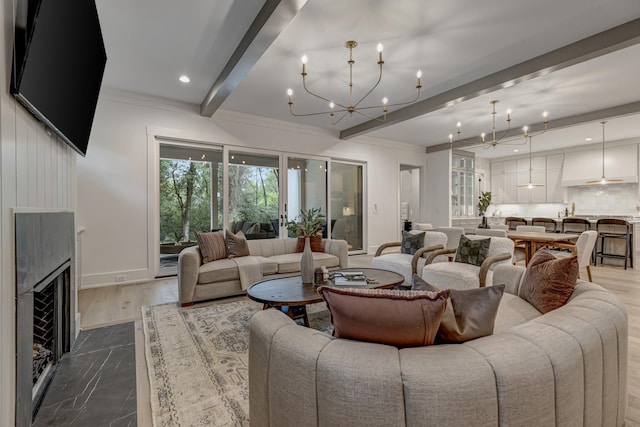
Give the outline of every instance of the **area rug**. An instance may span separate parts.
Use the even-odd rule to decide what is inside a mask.
[[[154,426],[249,426],[248,362],[249,321],[256,312],[262,309],[261,304],[243,298],[239,301],[207,303],[181,309],[174,303],[142,308],[145,342],[145,352],[149,376],[152,417]],[[309,307],[309,317],[311,326],[321,330],[330,331],[329,313],[322,303]]]

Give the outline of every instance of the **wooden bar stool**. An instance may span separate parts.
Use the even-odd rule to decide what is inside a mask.
[[[519,217],[506,217],[505,219],[505,223],[508,227],[509,230],[516,230],[516,227],[520,225],[527,225],[527,223],[526,219]]]
[[[632,269],[633,265],[632,253],[633,255],[632,241],[631,226],[626,220],[610,218],[597,219],[596,228],[598,232],[600,240],[600,247],[595,256],[600,256],[600,262],[602,265],[604,257],[624,259],[624,269],[627,270],[627,262],[628,260]],[[606,239],[624,240],[624,254],[611,252],[607,252],[605,246]]]
[[[546,230],[546,232],[557,232],[557,224],[555,220],[551,218],[547,218],[535,217],[537,218],[532,218],[532,225],[535,226],[544,226]]]

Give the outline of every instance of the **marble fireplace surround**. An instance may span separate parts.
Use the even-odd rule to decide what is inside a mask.
[[[39,285],[48,283],[67,270],[69,277],[69,287],[66,305],[68,324],[63,332],[66,337],[66,351],[73,347],[75,336],[76,283],[75,278],[75,220],[73,210],[44,210],[14,209],[15,227],[16,295],[16,426],[31,426],[33,410],[32,390],[33,340],[33,299],[34,289]]]

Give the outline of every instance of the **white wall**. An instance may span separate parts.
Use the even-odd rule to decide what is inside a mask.
[[[450,196],[451,182],[451,170],[452,154],[451,150],[444,150],[427,154],[427,161],[426,168],[427,172],[426,193],[427,207],[426,205],[427,221],[435,227],[447,227],[451,226],[451,200]]]
[[[0,426],[15,425],[15,265],[13,208],[74,209],[76,204],[76,152],[46,133],[43,125],[32,117],[23,107],[18,104],[8,90],[11,72],[13,41],[13,2],[4,2],[4,8],[0,9],[0,18],[4,24],[0,36],[0,43],[4,48],[4,54],[0,59],[0,81],[2,85],[0,92],[0,252],[1,263],[0,280]]]
[[[368,193],[364,197],[368,207],[368,247],[370,252],[382,243],[397,240],[399,236],[399,210],[397,205],[399,186],[399,163],[414,163],[426,157],[423,148],[362,137],[347,141],[340,141],[334,132],[220,110],[212,119],[198,116],[197,107],[129,94],[103,91],[99,100],[87,156],[78,160],[78,225],[87,229],[82,235],[81,256],[81,285],[86,287],[113,284],[117,275],[126,275],[126,281],[146,280],[154,276],[154,260],[148,244],[153,238],[149,212],[158,201],[148,197],[148,188],[152,185],[147,163],[150,154],[147,142],[147,133],[169,137],[206,142],[219,145],[229,145],[331,157],[337,159],[366,161]]]

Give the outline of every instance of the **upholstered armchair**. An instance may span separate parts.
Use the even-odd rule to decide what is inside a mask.
[[[495,266],[503,263],[510,264],[514,253],[514,244],[511,239],[503,237],[470,235],[461,237],[460,243],[457,248],[444,249],[432,251],[426,260],[420,276],[430,284],[445,289],[464,289],[482,287],[492,284],[492,271]],[[435,258],[442,255],[449,255],[453,257],[453,262],[434,262]],[[469,250],[470,245],[484,247],[486,239],[489,239],[488,248],[478,250],[474,249]]]
[[[397,252],[398,251],[384,253],[385,249],[402,247],[402,242],[392,242],[383,244],[379,246],[375,254],[372,264],[373,268],[379,268],[396,272],[405,276],[405,283],[411,284],[413,275],[420,271],[425,264],[426,256],[433,251],[445,248],[447,243],[447,235],[441,232],[433,231],[425,231],[424,242],[423,246],[413,254]]]

